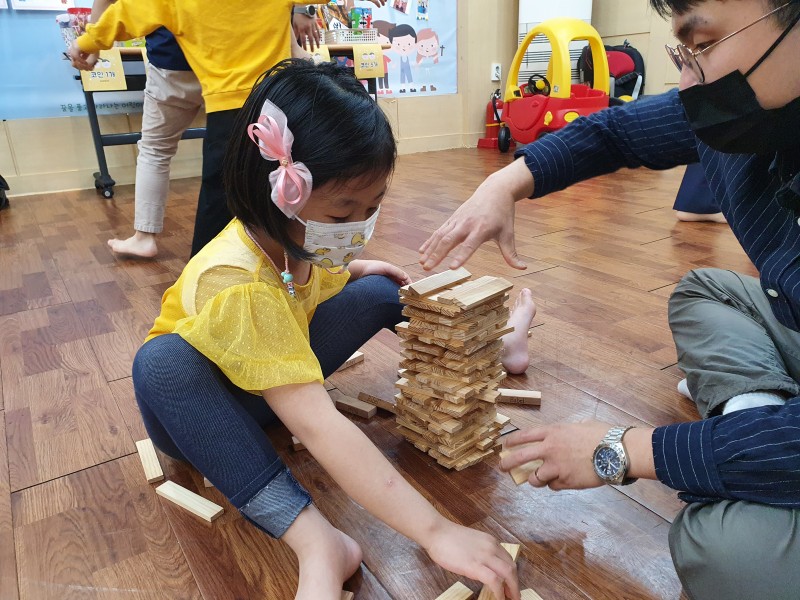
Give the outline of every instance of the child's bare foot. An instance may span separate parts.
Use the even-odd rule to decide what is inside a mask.
[[[283,538],[292,548],[297,555],[299,563],[299,582],[295,600],[341,600],[342,584],[358,570],[362,559],[361,547],[349,536],[332,526],[312,504],[300,514]]]
[[[710,214],[694,213],[682,211],[676,211],[676,218],[681,221],[690,222],[694,222],[707,221],[719,223],[727,223],[726,219],[722,213],[712,213]]]
[[[144,232],[136,231],[134,235],[124,240],[114,239],[108,240],[108,245],[114,253],[129,256],[144,258],[153,258],[158,254],[158,250],[156,242],[156,234]]]
[[[530,289],[525,288],[520,291],[510,315],[508,325],[514,327],[514,331],[503,336],[503,351],[501,357],[501,361],[506,372],[510,374],[521,374],[526,371],[530,363],[528,345],[528,332],[536,312],[536,307]]]

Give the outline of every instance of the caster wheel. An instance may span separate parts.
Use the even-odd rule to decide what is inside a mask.
[[[511,142],[511,135],[510,130],[506,127],[501,127],[498,133],[498,148],[500,152],[505,153],[509,150]]]

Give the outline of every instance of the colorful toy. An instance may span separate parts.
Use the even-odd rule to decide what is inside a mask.
[[[609,82],[607,58],[602,40],[594,28],[582,20],[571,18],[556,18],[545,21],[531,29],[517,51],[509,73],[504,99],[503,122],[498,133],[498,147],[501,152],[507,152],[512,140],[524,144],[531,143],[542,135],[559,129],[581,116],[585,116],[609,106]],[[526,85],[516,86],[520,68],[528,47],[537,35],[545,35],[550,43],[552,51],[546,76],[532,75]],[[570,42],[588,40],[596,70],[594,85],[571,84],[571,61],[569,49]]]

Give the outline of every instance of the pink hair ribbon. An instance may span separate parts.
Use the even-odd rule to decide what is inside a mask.
[[[257,123],[248,125],[247,132],[251,140],[258,145],[262,157],[267,160],[279,162],[278,168],[270,173],[269,180],[271,187],[271,199],[280,210],[289,218],[293,218],[301,211],[311,194],[313,179],[309,169],[301,162],[293,162],[291,153],[294,137],[287,125],[287,119],[283,111],[270,101],[266,99]]]

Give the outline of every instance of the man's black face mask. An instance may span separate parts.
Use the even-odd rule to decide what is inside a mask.
[[[726,153],[763,154],[800,147],[800,98],[796,98],[784,106],[776,109],[765,109],[759,104],[755,93],[747,79],[767,58],[800,20],[799,14],[775,42],[746,74],[737,70],[709,84],[695,85],[679,93],[687,117],[691,127],[698,138],[713,149]],[[782,85],[777,80],[774,85]]]

